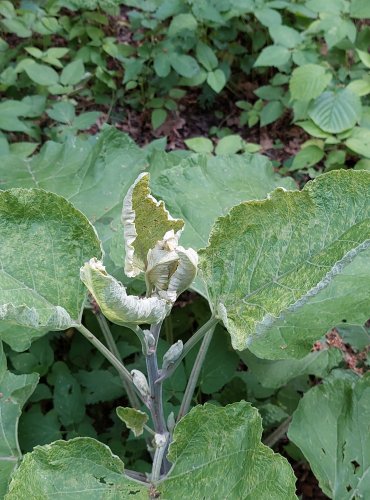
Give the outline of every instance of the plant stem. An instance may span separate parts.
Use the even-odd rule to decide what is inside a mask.
[[[192,369],[184,395],[180,408],[177,420],[178,422],[189,410],[190,406],[194,392],[199,376],[206,354],[213,336],[213,333],[215,328],[215,324],[210,327],[205,335],[201,345],[197,356]]]
[[[133,384],[131,375],[129,371],[125,367],[122,362],[117,359],[115,355],[110,352],[86,327],[82,325],[76,325],[75,327],[89,342],[93,344],[108,361],[115,367],[118,372],[128,383]],[[137,392],[138,394],[146,406],[147,403],[142,397],[138,391]]]
[[[282,422],[282,424],[273,431],[270,435],[266,437],[263,441],[266,446],[273,447],[286,433],[289,427],[292,418],[290,415],[286,420]]]
[[[168,446],[169,435],[167,432],[165,435],[166,440],[166,444],[162,446],[156,448],[153,460],[153,463],[151,475],[151,481],[155,482],[159,480],[162,466],[164,460],[164,456],[167,450]]]
[[[96,312],[96,317],[105,339],[109,349],[115,357],[116,357],[119,361],[121,357],[105,316],[100,312]],[[125,390],[130,404],[133,408],[140,409],[140,401],[137,396],[132,386],[132,382],[128,382],[124,376],[120,374],[121,381],[123,386]]]
[[[162,382],[171,376],[180,364],[185,357],[190,351],[205,335],[209,330],[215,327],[219,320],[212,316],[204,325],[195,332],[192,336],[184,345],[183,350],[179,358],[163,373],[162,372],[156,383]]]
[[[160,324],[152,325],[150,330],[156,341],[155,350],[152,352],[147,354],[146,359],[147,370],[149,386],[151,394],[151,411],[155,432],[159,434],[163,434],[167,431],[163,409],[162,394],[162,383],[156,383],[159,375],[157,356],[156,348],[161,327],[161,322]]]

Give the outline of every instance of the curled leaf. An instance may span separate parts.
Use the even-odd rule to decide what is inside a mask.
[[[136,324],[148,323],[146,324],[158,323],[164,319],[168,313],[171,306],[169,302],[164,299],[156,297],[144,298],[135,296],[127,295],[125,287],[118,281],[106,272],[105,268],[99,260],[93,258],[82,267],[80,273],[81,279],[95,299],[104,315],[111,321],[119,325]]]
[[[136,409],[128,407],[116,407],[116,413],[120,420],[124,422],[128,429],[132,430],[135,436],[137,437],[143,434],[144,426],[148,420],[148,416],[146,413]]]
[[[145,271],[147,267],[147,259],[149,250],[154,248],[158,241],[162,240],[168,231],[173,230],[175,237],[177,240],[184,226],[184,221],[181,219],[173,219],[166,209],[163,201],[158,201],[150,194],[148,173],[141,173],[128,191],[123,201],[122,221],[124,229],[125,251],[125,264],[124,269],[127,276],[133,277]]]
[[[168,287],[168,292],[176,292],[177,295],[179,295],[189,287],[195,278],[197,273],[198,259],[198,255],[196,251],[191,248],[185,249],[181,246],[177,246],[176,251],[180,260],[177,269],[171,277]]]

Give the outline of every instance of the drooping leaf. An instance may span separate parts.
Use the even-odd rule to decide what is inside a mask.
[[[117,416],[124,422],[128,429],[132,430],[135,436],[137,437],[143,434],[144,429],[144,425],[145,425],[149,418],[146,413],[136,409],[127,407],[128,408],[122,407],[117,407],[116,410]]]
[[[344,318],[353,323],[364,323],[368,315],[367,301],[370,291],[370,241],[369,237],[370,219],[370,173],[363,171],[347,171],[341,170],[328,173],[307,184],[302,191],[288,192],[278,189],[271,194],[267,200],[243,203],[233,208],[227,216],[218,219],[212,230],[209,246],[200,252],[200,268],[207,286],[211,307],[230,332],[234,348],[242,350],[248,347],[256,355],[271,359],[305,356],[314,342]]]
[[[11,475],[16,468],[21,457],[21,453],[18,442],[18,423],[22,408],[29,397],[33,392],[38,382],[39,374],[15,375],[6,370],[6,362],[1,349],[0,362],[0,390],[1,394],[0,401],[0,497],[3,498],[7,490],[9,480]]]
[[[150,194],[148,173],[142,173],[128,191],[124,199],[123,205],[122,220],[124,233],[126,254],[125,257],[125,272],[129,277],[133,277],[146,270],[148,251],[154,248],[158,241],[162,240],[165,234],[172,230],[179,235],[184,225],[184,221],[180,219],[173,219],[166,209],[163,201],[158,201]]]
[[[305,394],[293,416],[288,435],[290,439],[299,447],[307,459],[324,493],[335,500],[348,500],[358,498],[368,498],[370,494],[370,477],[368,473],[370,466],[370,436],[369,432],[370,410],[370,373],[361,378],[353,377],[332,377],[324,383],[313,388]]]
[[[32,453],[26,454],[19,468],[13,476],[6,499],[11,500],[25,500],[31,497],[38,498],[49,498],[57,493],[63,499],[73,499],[77,497],[81,499],[92,500],[127,498],[138,500],[148,500],[148,494],[147,487],[143,486],[124,475],[124,464],[107,446],[91,438],[76,438],[69,441],[57,441],[49,445],[37,446]]]
[[[39,336],[47,330],[63,330],[79,322],[85,295],[83,286],[79,279],[79,269],[83,262],[92,255],[101,254],[100,243],[93,228],[84,215],[63,198],[57,195],[37,189],[13,189],[0,192],[0,248],[2,267],[0,273],[0,319],[15,324],[40,330]],[[17,348],[17,334],[10,343]]]
[[[312,104],[309,111],[309,115],[316,125],[326,132],[335,133],[339,133],[351,128],[360,120],[361,114],[361,102],[359,97],[348,89],[342,89],[337,92],[327,91],[320,95]]]
[[[163,320],[170,310],[171,304],[165,300],[157,297],[141,297],[134,295],[128,295],[124,286],[112,276],[108,274],[101,262],[91,258],[81,269],[80,277],[92,295],[99,306],[102,312],[109,320],[118,325],[136,324],[149,323],[147,324],[158,323]]]
[[[209,404],[196,407],[176,425],[174,438],[169,450],[168,459],[173,465],[167,478],[156,487],[162,498],[190,500],[196,498],[241,498],[245,500],[286,500],[295,499],[295,476],[286,460],[261,443],[262,426],[261,419],[256,409],[246,402],[239,402],[222,408]]]

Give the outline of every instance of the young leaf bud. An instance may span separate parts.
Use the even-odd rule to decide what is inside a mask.
[[[165,354],[164,353],[163,359],[162,370],[165,370],[179,358],[183,350],[183,341],[179,340],[169,348]]]
[[[135,369],[131,371],[131,374],[133,378],[133,382],[135,386],[143,397],[144,398],[146,399],[150,397],[150,391],[148,383],[146,378],[144,374],[138,370]]]

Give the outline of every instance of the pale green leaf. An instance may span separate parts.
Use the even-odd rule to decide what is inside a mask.
[[[124,422],[128,429],[132,430],[135,436],[137,437],[143,434],[144,429],[144,425],[145,425],[149,418],[146,413],[136,409],[127,407],[120,407],[122,406],[116,408],[116,412],[120,420]]]
[[[359,19],[366,19],[370,18],[370,5],[368,1],[369,0],[352,0],[350,4],[350,13],[351,17]]]
[[[289,62],[291,55],[289,49],[281,45],[271,45],[264,48],[263,49],[254,64],[255,67],[266,66],[280,67]]]
[[[209,404],[196,407],[176,425],[168,459],[173,465],[166,480],[158,484],[157,489],[163,499],[179,499],[183,500],[232,498],[247,500],[288,500],[295,499],[295,478],[292,470],[286,460],[261,443],[262,427],[261,418],[256,410],[249,403],[239,402],[222,408]]]
[[[213,144],[211,140],[207,138],[203,137],[193,137],[195,138],[187,139],[184,141],[187,147],[193,151],[197,153],[212,153],[213,149]]]
[[[69,124],[72,122],[75,117],[75,108],[71,102],[58,102],[53,105],[47,112],[48,116],[54,120],[62,123]]]
[[[366,128],[359,127],[355,127],[351,135],[345,142],[346,146],[353,151],[358,154],[370,159],[370,130]]]
[[[209,298],[213,311],[224,323],[231,335],[234,348],[242,350],[248,347],[258,356],[273,359],[305,356],[314,342],[342,320],[364,323],[368,315],[367,299],[370,292],[369,240],[370,190],[370,172],[338,170],[328,173],[307,184],[301,192],[277,189],[264,201],[243,203],[233,208],[228,215],[219,219],[213,227],[208,247],[200,252],[200,270],[207,285]]]
[[[312,166],[318,163],[324,157],[324,153],[323,149],[315,145],[310,145],[300,150],[295,157],[291,166],[289,170],[297,170],[307,168]]]
[[[296,30],[288,26],[280,24],[273,24],[269,26],[269,32],[271,37],[275,44],[280,44],[288,48],[294,48],[302,42],[302,35]]]
[[[168,28],[168,37],[174,37],[180,35],[185,31],[195,31],[197,27],[197,21],[193,15],[189,13],[182,13],[173,17],[170,24]]]
[[[105,269],[101,262],[94,259],[92,259],[81,268],[81,279],[92,295],[103,313],[111,322],[120,325],[150,323],[158,323],[163,320],[170,310],[170,305],[166,300],[155,297],[141,297],[132,295],[128,295],[124,286],[110,275],[106,273]]]
[[[164,109],[154,109],[151,114],[151,123],[154,130],[155,130],[161,126],[166,120],[168,115],[166,110]]]
[[[362,51],[357,49],[356,51],[362,63],[368,68],[370,68],[370,55],[368,52]]]
[[[284,109],[284,105],[279,101],[269,101],[263,108],[260,113],[260,126],[263,127],[272,123],[282,116]]]
[[[50,498],[57,494],[60,498],[73,500],[77,498],[84,500],[112,500],[128,498],[138,500],[148,500],[148,491],[146,486],[141,485],[124,475],[124,464],[107,446],[91,438],[76,438],[69,441],[57,441],[49,445],[37,446],[32,453],[26,454],[19,468],[13,477],[5,500],[27,500],[31,497],[43,499]]]
[[[184,221],[180,219],[173,219],[166,209],[163,201],[158,201],[150,194],[148,173],[141,173],[128,191],[124,199],[122,215],[126,253],[125,258],[125,272],[129,277],[133,277],[146,270],[147,266],[147,259],[148,251],[156,246],[157,242],[163,239],[166,233],[170,231],[174,231],[178,238],[184,225]]]
[[[85,295],[83,284],[79,281],[79,269],[83,262],[92,255],[101,255],[100,244],[94,230],[86,218],[68,202],[60,196],[37,189],[14,189],[0,192],[0,247],[1,251],[0,292],[0,318],[19,325],[40,329],[40,336],[45,329],[63,330],[79,322]]]
[[[306,64],[293,70],[289,85],[289,89],[291,94],[292,99],[308,101],[317,97],[324,91],[332,79],[332,75],[326,71],[325,67],[315,64]]]
[[[18,442],[18,423],[22,408],[31,394],[32,394],[38,382],[39,376],[35,373],[24,375],[15,375],[6,370],[6,365],[5,358],[2,354],[2,350],[0,347],[0,390],[1,394],[0,401],[0,497],[3,498],[7,490],[8,483],[11,475],[16,468],[21,457],[21,453]]]
[[[218,155],[227,155],[234,154],[238,152],[243,148],[244,142],[240,135],[233,134],[224,137],[220,139],[216,147],[215,152]]]
[[[200,72],[200,68],[196,60],[191,56],[183,54],[173,53],[169,55],[169,60],[172,67],[178,74],[186,78],[192,78],[196,76]]]
[[[60,77],[60,80],[63,85],[74,85],[78,83],[83,79],[85,74],[85,70],[83,62],[81,59],[77,59],[64,67]]]
[[[215,69],[215,70],[208,73],[207,78],[207,82],[210,87],[217,93],[219,93],[224,87],[226,83],[226,78],[224,72],[220,69]]]
[[[27,74],[31,80],[40,85],[45,86],[49,86],[58,83],[59,77],[57,73],[54,69],[47,65],[41,64],[35,62],[26,66],[25,66],[24,70]]]
[[[353,80],[347,87],[348,89],[357,95],[361,97],[369,94],[370,92],[370,79],[356,79],[358,80]]]
[[[369,432],[370,410],[370,376],[368,372],[363,378],[339,376],[334,377],[315,387],[305,394],[294,414],[288,435],[290,439],[299,447],[307,459],[324,493],[335,500],[349,500],[357,498],[370,498],[370,477],[368,472],[370,467],[370,436]]]
[[[207,71],[211,71],[218,67],[218,60],[216,55],[212,48],[201,41],[198,41],[196,48],[196,55],[198,62],[202,64]]]
[[[328,91],[320,95],[312,104],[309,110],[309,115],[316,125],[326,132],[335,133],[339,133],[351,128],[361,119],[361,102],[359,97],[348,89],[343,89],[336,92]]]

